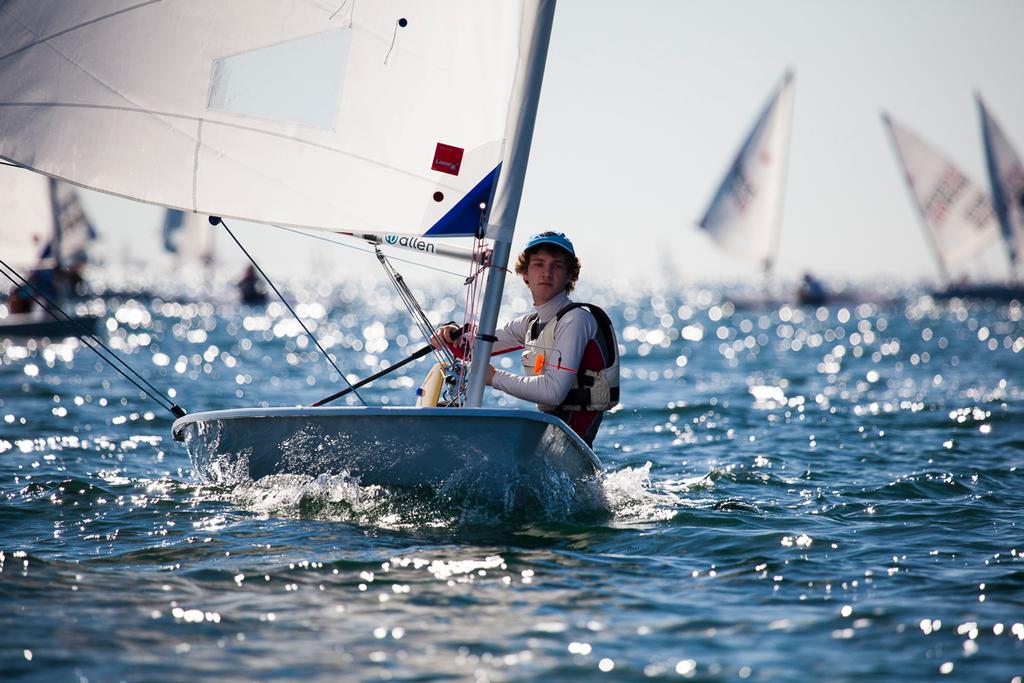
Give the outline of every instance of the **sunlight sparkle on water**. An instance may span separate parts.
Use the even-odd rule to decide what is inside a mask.
[[[778,678],[783,665],[809,671],[824,658],[835,676],[898,679],[922,671],[959,677],[977,671],[1010,681],[1019,670],[1009,645],[1024,641],[1024,626],[1008,604],[1006,590],[1024,560],[1006,544],[1019,526],[1021,480],[1015,448],[1020,438],[1022,308],[908,299],[905,303],[744,309],[709,287],[638,293],[633,285],[620,291],[580,292],[580,298],[606,305],[618,327],[623,366],[623,402],[607,415],[595,448],[608,470],[589,494],[600,504],[582,511],[553,505],[523,517],[399,490],[361,485],[354,477],[286,475],[252,483],[242,475],[223,486],[197,484],[184,451],[166,434],[170,419],[71,344],[0,342],[11,393],[0,396],[5,505],[31,539],[6,554],[5,581],[44,583],[70,597],[63,606],[98,652],[146,652],[149,637],[165,638],[170,655],[152,670],[156,679],[172,665],[196,673],[256,650],[269,678],[308,670],[312,678],[330,676],[342,663],[354,678],[410,678],[428,671],[453,679],[536,679],[555,671],[579,678],[653,677]],[[110,307],[102,333],[165,392],[193,409],[307,403],[342,381],[281,307],[138,300]],[[414,351],[423,338],[390,292],[370,281],[295,290],[301,311],[352,380]],[[372,385],[366,394],[374,404],[408,405],[426,370],[413,364]],[[10,631],[16,654],[63,631],[29,590],[22,593],[39,617]],[[444,288],[426,289],[425,309],[439,320],[460,317],[462,302]],[[82,647],[74,664],[88,674],[111,662]],[[114,627],[91,607],[108,600],[123,604]],[[885,650],[892,656],[867,663],[857,652]],[[521,292],[511,293],[515,312],[529,310]],[[82,579],[68,577],[65,561],[73,562]]]

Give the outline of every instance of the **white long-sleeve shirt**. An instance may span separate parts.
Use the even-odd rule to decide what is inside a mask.
[[[545,357],[545,367],[542,375],[524,376],[496,368],[492,382],[493,387],[517,398],[537,403],[541,406],[556,406],[562,403],[570,389],[575,385],[576,375],[588,342],[596,336],[598,328],[595,318],[587,309],[575,308],[564,315],[555,330],[554,349],[540,349]],[[526,314],[511,321],[496,332],[497,341],[493,347],[496,352],[523,346],[532,320],[532,314]],[[557,312],[572,302],[566,293],[562,293],[544,304],[533,309],[542,325],[553,319]]]

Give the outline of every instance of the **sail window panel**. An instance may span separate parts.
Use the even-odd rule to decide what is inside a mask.
[[[208,104],[210,109],[277,121],[298,123],[323,128],[333,128],[351,39],[351,31],[342,29],[323,33],[214,60]]]

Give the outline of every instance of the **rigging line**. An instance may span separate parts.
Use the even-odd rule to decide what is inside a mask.
[[[477,262],[475,258],[469,267],[471,274],[467,279],[467,299],[465,311],[469,332],[466,341],[464,358],[467,362],[463,364],[460,380],[461,386],[465,385],[467,368],[472,362],[472,348],[476,333],[476,325],[480,302],[480,296],[482,292],[478,276],[482,269],[483,265],[474,272],[473,264]],[[474,240],[473,248],[475,257],[479,255],[479,263],[484,264],[488,261],[485,257],[485,242],[480,236]]]
[[[475,310],[474,306],[476,286],[475,278],[467,277],[463,284],[466,286],[466,297],[464,303],[464,329],[470,331],[466,336],[467,341],[473,334],[473,325],[475,322]],[[473,270],[476,259],[478,255],[477,244],[479,240],[474,240],[473,251],[473,260],[469,266],[469,271]],[[464,353],[464,360],[471,362],[471,351]]]
[[[118,357],[94,335],[90,333],[71,316],[62,309],[40,289],[27,280],[16,270],[4,261],[0,260],[5,269],[0,269],[1,273],[17,287],[25,288],[25,292],[33,301],[41,309],[59,322],[63,323],[74,332],[76,337],[92,350],[103,360],[145,394],[154,394],[153,400],[157,401],[163,408],[168,409],[171,402],[163,396],[161,392]],[[114,365],[115,361],[122,364],[127,370],[137,376],[138,380],[148,385],[148,391],[134,379],[125,375],[120,369]],[[109,354],[110,358],[101,354],[94,344],[102,348]],[[13,273],[17,280],[9,274],[8,270]]]
[[[350,387],[352,386],[345,374],[337,365],[331,355],[327,352],[287,301],[272,281],[241,243],[223,220],[217,216],[210,216],[209,221],[214,225],[222,225],[232,239],[242,251],[264,279],[268,283],[280,300],[283,303],[330,364],[334,367],[344,382]],[[365,407],[366,402],[357,391],[353,389],[355,395]]]
[[[412,315],[425,339],[429,340],[433,332],[433,326],[405,282],[403,277],[377,248],[377,254],[393,283],[398,290],[404,304]],[[451,364],[454,360],[454,355],[446,348],[443,350],[435,349],[434,355],[439,361],[446,360]]]
[[[376,255],[385,271],[424,338],[429,341],[433,333],[433,327],[428,318],[405,283],[403,276],[395,270],[378,246],[375,246]],[[454,363],[454,354],[446,347],[434,349],[434,355],[438,362],[446,362],[450,365]]]
[[[429,324],[426,324],[424,320],[425,316],[411,297],[411,293],[407,291],[400,275],[392,271],[389,264],[385,263],[384,257],[378,252],[378,257],[384,267],[393,287],[396,289],[401,301],[408,311],[421,334],[424,338],[429,340]]]
[[[354,245],[347,244],[326,238],[320,235],[313,234],[299,230],[276,224],[268,224],[273,227],[300,235],[320,240],[332,244],[346,248],[351,249],[367,254],[373,254],[374,252],[368,249],[363,249]],[[414,261],[393,256],[388,256],[390,260],[397,261],[432,270],[441,273],[462,278],[462,274]]]
[[[470,303],[467,304],[466,315],[469,320],[470,332],[465,346],[467,350],[464,355],[467,362],[463,364],[460,379],[460,385],[464,390],[468,376],[467,372],[473,358],[472,349],[475,340],[477,320],[480,308],[483,289],[480,285],[479,275],[490,259],[486,255],[486,245],[484,239],[478,235],[474,242],[474,253],[479,255],[480,268],[474,270],[471,264],[470,269],[471,274],[467,280],[469,284]]]
[[[63,323],[76,332],[75,336],[112,368],[149,398],[177,417],[185,416],[186,412],[164,396],[162,392],[119,357],[97,337],[86,330],[43,292],[24,278],[11,266],[1,259],[0,261],[4,268],[0,268],[0,272],[16,286],[20,286],[18,280],[30,290],[26,292],[38,306],[58,321]],[[138,382],[115,364],[118,363],[135,376]],[[96,345],[105,350],[109,357],[100,352]],[[17,280],[9,274],[8,270],[16,276]],[[57,316],[58,311],[64,318]],[[139,382],[146,384],[144,388]],[[38,296],[45,300],[45,304]]]

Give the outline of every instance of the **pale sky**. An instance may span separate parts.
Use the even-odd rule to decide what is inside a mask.
[[[793,125],[777,267],[780,277],[795,277],[807,269],[826,277],[868,281],[877,277],[935,278],[938,274],[878,114],[884,109],[929,141],[973,179],[987,186],[974,92],[980,93],[1018,151],[1024,150],[1024,3],[1017,0],[751,0],[686,2],[559,0],[515,244],[517,248],[533,233],[552,227],[569,233],[584,264],[584,278],[659,278],[669,271],[689,282],[757,276],[749,266],[720,252],[695,225],[756,116],[788,67],[795,71]],[[283,277],[307,270],[313,258],[340,274],[380,272],[374,258],[257,226],[240,233],[272,275]],[[110,262],[129,252],[139,258],[157,238],[160,210],[89,193],[85,203],[110,243]],[[430,278],[430,271],[408,267],[408,276]],[[223,240],[221,254],[237,249]]]

